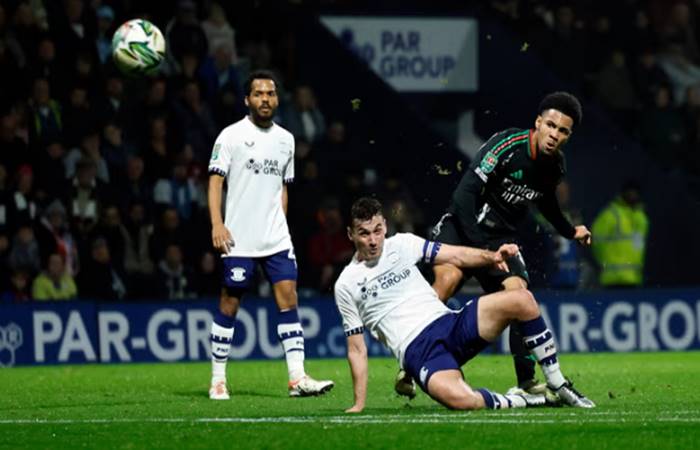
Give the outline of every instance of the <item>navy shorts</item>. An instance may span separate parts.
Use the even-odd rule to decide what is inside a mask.
[[[239,289],[246,290],[254,279],[256,263],[260,263],[267,280],[272,284],[285,280],[297,280],[297,269],[296,258],[293,249],[289,249],[264,257],[223,257],[223,275],[222,279],[224,286]]]
[[[468,361],[474,357],[490,344],[489,342],[481,338],[478,333],[477,309],[479,298],[468,302],[458,313],[450,313],[443,316],[433,322],[427,327],[409,344],[404,356],[404,369],[420,386],[427,394],[427,387],[429,379],[434,373],[444,370],[458,370]]]

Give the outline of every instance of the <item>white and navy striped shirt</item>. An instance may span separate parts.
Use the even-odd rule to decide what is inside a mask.
[[[293,136],[285,129],[274,123],[270,128],[258,128],[248,116],[222,130],[215,143],[209,163],[209,173],[226,177],[228,184],[225,203],[225,225],[232,235],[235,243],[226,256],[258,257],[267,256],[292,248],[292,243],[282,204],[282,192],[284,184],[294,180],[294,158],[295,144]]]
[[[382,253],[379,260],[371,263],[358,261],[355,257],[342,272],[335,285],[335,300],[343,321],[346,336],[362,333],[366,327],[375,338],[387,346],[402,364],[405,350],[424,328],[440,317],[451,312],[438,298],[436,293],[419,271],[416,265],[420,260],[429,263],[433,262],[440,248],[440,243],[429,241],[409,233],[399,233],[385,240]]]

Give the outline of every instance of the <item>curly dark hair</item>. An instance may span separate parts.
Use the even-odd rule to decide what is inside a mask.
[[[351,207],[351,222],[357,220],[362,222],[370,220],[376,215],[383,215],[382,205],[376,198],[368,197],[361,197],[355,201]]]
[[[541,115],[545,110],[554,109],[572,118],[574,126],[578,125],[582,120],[582,107],[578,99],[572,94],[565,92],[554,92],[544,97],[540,103],[538,110],[538,114]]]
[[[275,84],[276,89],[279,89],[279,84],[276,75],[272,71],[266,70],[258,70],[251,72],[244,85],[245,95],[249,96],[251,92],[252,86],[253,81],[257,79],[263,79],[272,80]]]

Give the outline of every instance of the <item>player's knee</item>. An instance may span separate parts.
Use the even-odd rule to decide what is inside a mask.
[[[514,293],[517,297],[518,311],[518,320],[528,320],[540,316],[539,307],[533,294],[528,289],[520,289]]]

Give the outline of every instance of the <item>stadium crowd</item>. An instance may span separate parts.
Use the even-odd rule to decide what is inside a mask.
[[[243,80],[251,70],[274,67],[281,76],[281,105],[277,121],[296,136],[296,181],[290,188],[289,222],[298,257],[301,291],[327,293],[352,251],[342,216],[358,193],[374,192],[388,208],[389,231],[425,232],[428,225],[405,182],[408,173],[378,173],[358,163],[349,142],[346,123],[325,115],[311,86],[296,80],[293,73],[294,48],[278,44],[286,38],[249,34],[240,39],[221,4],[180,0],[153,17],[132,2],[116,0],[3,0],[0,4],[0,301],[82,298],[99,300],[216,297],[219,289],[219,259],[212,249],[206,203],[207,162],[217,132],[245,115]],[[567,2],[491,0],[490,10],[527,38],[547,63],[589,97],[598,99],[624,129],[639,136],[648,152],[664,165],[700,173],[700,45],[695,24],[700,6],[697,1],[672,0],[626,1],[598,6],[594,1]],[[160,77],[127,79],[115,69],[111,60],[111,36],[118,25],[129,18],[146,15],[154,21],[166,35],[168,54]],[[545,257],[540,265],[554,279],[565,266],[556,239],[543,232]],[[560,287],[576,287],[582,277],[577,272],[562,283]]]

